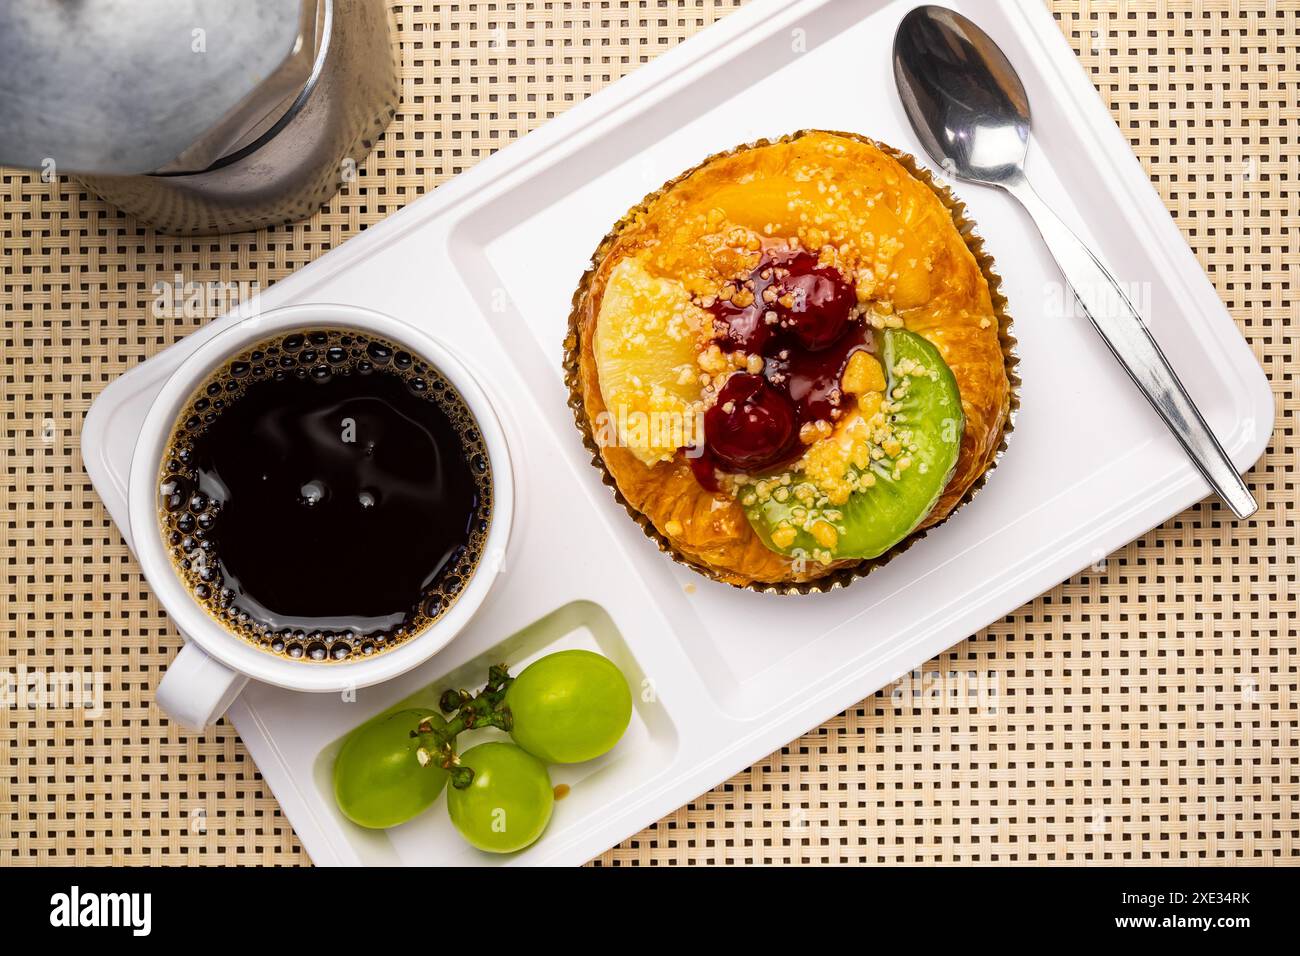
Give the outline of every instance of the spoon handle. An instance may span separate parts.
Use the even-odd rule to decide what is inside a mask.
[[[1133,305],[1113,277],[1090,250],[1022,178],[1006,187],[1028,210],[1078,300],[1102,338],[1161,417],[1209,484],[1238,518],[1246,518],[1258,509],[1256,500],[1209,427]]]

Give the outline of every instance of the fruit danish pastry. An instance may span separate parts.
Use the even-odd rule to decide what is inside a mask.
[[[574,299],[566,365],[577,422],[628,511],[674,556],[717,580],[755,589],[806,590],[849,580],[878,564],[922,530],[944,520],[972,492],[1001,449],[1013,403],[1014,365],[1008,321],[995,306],[989,272],[959,207],[904,155],[854,134],[809,131],[714,156],[661,189],[628,214],[602,243]]]

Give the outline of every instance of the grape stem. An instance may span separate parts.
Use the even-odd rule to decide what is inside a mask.
[[[418,751],[422,765],[434,764],[449,772],[451,785],[458,789],[466,789],[471,783],[475,774],[472,769],[460,765],[455,746],[457,736],[464,731],[490,726],[509,733],[513,725],[511,712],[504,704],[505,693],[513,680],[505,664],[494,664],[489,669],[487,684],[475,695],[463,689],[446,691],[440,696],[439,707],[450,719],[442,726],[436,726],[428,719],[421,721],[412,735],[421,739],[422,745]]]

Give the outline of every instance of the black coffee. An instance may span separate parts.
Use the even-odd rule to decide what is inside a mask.
[[[491,519],[491,469],[477,422],[458,394],[427,362],[374,335],[336,329],[304,331],[259,344],[227,362],[192,397],[177,420],[161,470],[160,521],[178,572],[197,600],[226,627],[265,650],[303,661],[339,661],[391,648],[447,611],[476,569]]]

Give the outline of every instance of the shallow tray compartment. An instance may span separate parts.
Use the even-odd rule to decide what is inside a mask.
[[[611,752],[584,764],[550,766],[551,783],[569,785],[569,793],[558,801],[546,834],[547,841],[560,842],[589,815],[599,813],[618,793],[630,791],[670,767],[678,746],[677,730],[665,709],[659,705],[652,679],[645,674],[607,613],[597,604],[583,600],[567,604],[401,700],[372,714],[354,713],[358,725],[378,715],[410,707],[438,709],[438,697],[447,688],[479,689],[491,664],[508,661],[513,675],[538,658],[560,650],[587,649],[609,657],[625,674],[633,693],[633,715],[625,735]],[[483,854],[461,840],[461,852],[447,852],[459,838],[447,815],[445,792],[426,813],[398,827],[378,832],[355,826],[338,812],[332,801],[332,775],[334,762],[347,733],[325,745],[314,761],[313,774],[317,800],[330,811],[332,827],[345,831],[360,863],[367,865],[422,865],[434,860],[446,864],[511,861],[522,857],[495,857]],[[509,740],[508,735],[494,729],[467,732],[457,739],[460,752],[488,739]]]

